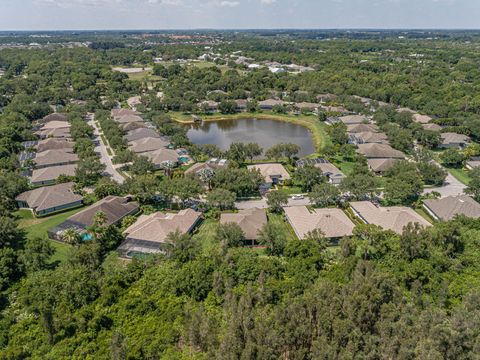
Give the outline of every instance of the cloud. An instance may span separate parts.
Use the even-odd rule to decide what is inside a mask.
[[[123,0],[35,0],[35,2],[43,4],[51,5],[60,7],[65,8],[79,6],[99,6],[115,4],[119,4],[123,2]]]
[[[262,4],[269,5],[276,3],[277,0],[260,0],[261,5]]]
[[[241,2],[237,1],[223,0],[225,1],[221,1],[217,4],[222,7],[236,7],[241,4],[239,3]]]

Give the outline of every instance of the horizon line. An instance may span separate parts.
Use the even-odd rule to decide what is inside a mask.
[[[394,27],[390,28],[382,27],[374,28],[376,27],[343,27],[321,28],[284,27],[272,28],[251,28],[247,27],[243,28],[219,28],[198,27],[194,28],[122,28],[105,28],[91,29],[83,28],[71,29],[67,28],[61,29],[0,29],[0,33],[7,32],[100,32],[115,31],[119,32],[124,31],[188,31],[282,31],[286,30],[291,31],[480,31],[480,28],[469,28],[453,27],[449,28],[433,27],[424,28],[406,27]]]

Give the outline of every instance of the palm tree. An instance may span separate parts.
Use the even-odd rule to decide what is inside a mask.
[[[61,236],[62,239],[65,243],[76,246],[80,244],[82,242],[82,238],[79,232],[74,228],[69,228],[65,230]]]
[[[175,166],[176,165],[172,162],[170,161],[166,161],[161,164],[161,168],[164,170],[166,175],[170,178],[172,178],[173,170]]]
[[[199,173],[199,177],[202,182],[203,183],[208,185],[208,189],[211,190],[211,183],[214,176],[214,172],[212,169],[208,168],[203,168]]]
[[[106,215],[104,212],[100,211],[99,211],[94,215],[93,222],[94,226],[98,226],[100,227],[104,225],[107,221],[108,220]]]

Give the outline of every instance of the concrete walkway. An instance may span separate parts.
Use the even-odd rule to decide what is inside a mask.
[[[102,163],[106,165],[106,168],[104,174],[110,177],[116,181],[121,184],[126,180],[117,170],[114,165],[112,161],[112,157],[108,154],[106,145],[103,141],[101,135],[100,137],[101,132],[95,122],[95,118],[94,114],[89,113],[86,118],[89,125],[94,128],[94,139],[97,144],[95,148],[95,152],[100,154],[100,159]]]
[[[464,190],[467,186],[458,180],[449,172],[445,181],[445,185],[441,187],[429,188],[424,190],[423,194],[427,194],[434,191],[440,193],[442,198],[450,196],[455,196],[464,194]]]

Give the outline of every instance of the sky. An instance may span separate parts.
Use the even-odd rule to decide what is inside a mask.
[[[374,28],[395,29],[399,28],[480,29],[480,0],[0,0],[0,30],[92,30],[115,29],[200,29],[204,28],[231,29],[290,28],[313,28],[317,29],[346,28]]]

